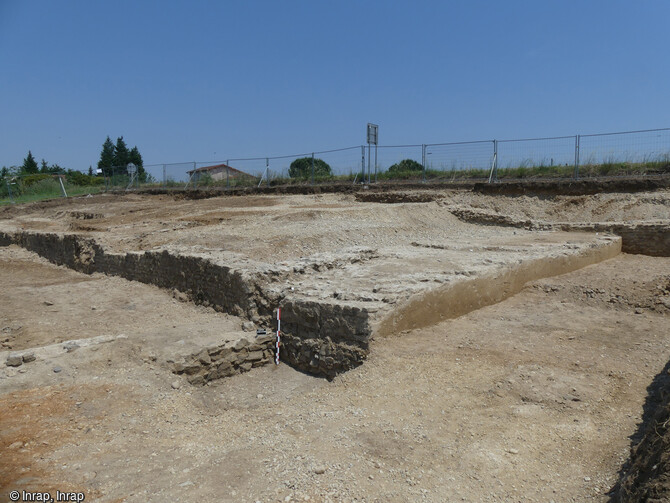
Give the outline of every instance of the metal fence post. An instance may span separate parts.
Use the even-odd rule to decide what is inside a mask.
[[[377,183],[377,159],[378,155],[377,150],[378,152],[378,146],[376,142],[375,144],[375,156],[374,160],[375,166],[375,183]]]
[[[576,135],[575,138],[575,152],[574,171],[574,175],[573,175],[575,179],[579,178],[579,166],[580,158],[579,160],[580,150],[580,135]]]
[[[426,180],[426,144],[422,144],[421,146],[422,150],[422,180],[425,184]]]
[[[164,163],[162,167],[163,174],[163,178],[162,183],[163,187],[167,187],[167,181],[166,170],[166,166]]]
[[[226,189],[229,189],[230,185],[229,184],[229,160],[226,160]]]
[[[15,204],[15,202],[12,194],[9,180],[6,180],[6,183],[11,204]]]
[[[270,183],[269,164],[269,158],[266,158],[266,177],[267,187],[270,187]]]
[[[488,179],[488,183],[493,183],[491,182],[497,181],[497,169],[498,159],[497,144],[497,140],[492,140],[493,144],[493,153],[490,173]]]
[[[363,184],[365,181],[365,147],[363,144],[361,147],[361,170],[362,168],[361,176],[361,180]]]
[[[315,170],[314,157],[314,153],[312,153],[311,158],[311,184],[314,185],[315,181]]]

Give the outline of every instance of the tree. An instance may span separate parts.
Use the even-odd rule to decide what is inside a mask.
[[[129,162],[129,151],[125,142],[122,135],[121,137],[117,138],[117,142],[114,151],[114,166],[122,167],[125,168]]]
[[[24,160],[21,170],[26,173],[30,174],[34,174],[39,172],[38,165],[33,156],[30,150],[27,156]]]
[[[411,159],[405,159],[393,165],[387,170],[391,173],[398,173],[412,171],[423,171],[423,165],[416,161]]]
[[[93,172],[92,167],[90,164],[88,171],[88,176],[93,176]]]
[[[105,169],[114,166],[115,151],[115,147],[109,136],[108,136],[103,144],[102,149],[97,167],[105,172]]]
[[[41,163],[40,173],[45,173],[45,174],[49,172],[49,167],[44,158],[43,160],[42,158]]]
[[[137,168],[137,174],[140,182],[146,182],[146,172],[143,166],[143,160],[141,155],[136,145],[129,151],[129,162],[134,164]]]
[[[9,169],[5,166],[3,166],[0,172],[0,177],[3,178],[8,176],[9,174]]]
[[[312,157],[302,157],[294,160],[290,165],[288,173],[290,178],[306,178],[311,177],[312,171]],[[328,176],[332,175],[332,169],[326,162],[321,159],[315,158],[314,161],[314,176]]]

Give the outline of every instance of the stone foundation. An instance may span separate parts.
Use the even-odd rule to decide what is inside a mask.
[[[234,269],[205,257],[185,255],[174,255],[166,251],[119,254],[106,251],[92,239],[70,234],[21,232],[11,233],[0,232],[0,245],[17,244],[58,265],[63,265],[86,274],[101,273],[117,276],[181,292],[194,302],[233,315],[255,320],[272,327],[276,307],[282,307],[283,349],[280,353],[282,360],[303,371],[331,378],[339,373],[361,364],[368,354],[368,341],[372,331],[368,319],[370,314],[366,308],[337,303],[322,303],[301,299],[278,298],[262,285],[268,280],[261,275]],[[212,376],[238,372],[268,357],[264,356],[261,360],[235,360],[229,368],[225,366],[194,371],[192,361],[188,367],[196,382],[205,382]]]
[[[218,379],[249,371],[253,368],[267,364],[273,361],[275,335],[264,335],[250,340],[245,338],[205,348],[198,352],[168,362],[175,374],[186,376],[188,382],[194,385],[200,385]]]

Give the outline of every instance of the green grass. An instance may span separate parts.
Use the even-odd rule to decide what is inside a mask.
[[[12,199],[15,204],[21,204],[52,199],[63,198],[59,182],[52,179],[40,181],[24,188],[20,188],[16,185],[12,185]],[[96,194],[104,191],[104,187],[100,186],[81,186],[69,184],[65,184],[66,191],[69,197],[73,197],[90,194]],[[2,184],[4,185],[0,191],[0,205],[6,205],[13,204],[7,191],[6,184]]]

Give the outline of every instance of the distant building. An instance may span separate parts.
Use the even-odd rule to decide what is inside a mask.
[[[209,174],[212,181],[225,181],[227,178],[231,180],[250,179],[254,179],[255,177],[247,173],[224,164],[201,167],[187,172],[192,182],[195,183],[199,181],[205,174]]]

